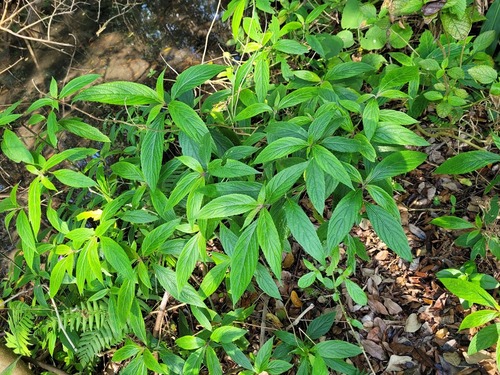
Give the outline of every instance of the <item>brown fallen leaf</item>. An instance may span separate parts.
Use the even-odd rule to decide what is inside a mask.
[[[406,321],[404,331],[407,332],[411,333],[415,332],[419,330],[421,326],[421,323],[418,321],[417,314],[413,313],[409,315]]]
[[[396,371],[403,371],[404,368],[407,367],[407,363],[411,362],[412,364],[412,358],[408,356],[404,356],[392,355],[390,356],[388,365],[385,371],[387,372]]]
[[[303,302],[300,299],[297,293],[293,290],[290,295],[290,299],[292,303],[295,307],[300,308],[303,306]]]
[[[368,301],[369,306],[376,312],[383,315],[389,315],[389,314],[386,308],[380,301],[376,300],[371,296],[369,296]]]
[[[402,312],[402,310],[401,306],[389,298],[384,298],[384,305],[387,309],[390,315],[396,315]]]
[[[287,269],[291,267],[293,264],[295,260],[293,253],[289,252],[284,256],[282,263],[282,265],[283,269]]]
[[[381,346],[370,340],[362,340],[361,343],[364,349],[369,355],[382,361],[383,361],[387,360],[387,356],[382,346]]]

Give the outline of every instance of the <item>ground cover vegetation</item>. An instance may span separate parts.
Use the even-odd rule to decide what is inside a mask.
[[[0,203],[6,228],[17,231],[18,247],[5,277],[1,280],[6,346],[25,357],[49,356],[52,365],[68,373],[97,373],[107,361],[117,363],[122,374],[230,374],[350,374],[373,373],[370,356],[358,337],[364,326],[345,309],[346,298],[360,307],[369,303],[364,287],[355,281],[362,261],[369,261],[371,254],[352,228],[367,220],[380,240],[405,263],[414,259],[394,195],[404,190],[398,179],[423,163],[428,155],[420,150],[443,133],[471,148],[442,163],[433,173],[464,177],[477,170],[499,164],[498,107],[500,88],[497,71],[500,6],[495,1],[484,16],[471,0],[366,2],[358,0],[306,1],[232,0],[221,18],[231,24],[235,55],[226,54],[226,63],[191,66],[167,86],[161,71],[153,88],[137,82],[98,82],[99,75],[80,75],[61,87],[53,78],[49,92],[23,110],[17,102],[0,113],[3,154],[14,162],[23,164],[32,177],[28,187],[16,185]],[[468,354],[499,345],[500,318],[496,277],[483,273],[476,264],[482,259],[499,259],[497,178],[492,178],[483,194],[493,197],[472,222],[455,212],[433,218],[432,224],[460,232],[455,243],[470,250],[470,261],[460,268],[439,271],[440,282],[474,312],[464,318],[459,329],[474,329]],[[301,324],[308,311],[294,289],[288,296],[281,293],[283,263],[296,245],[301,248],[301,262],[307,270],[296,282],[299,293],[314,289],[331,307],[339,306]],[[288,323],[284,309],[263,315],[276,327],[256,336],[251,323],[257,299],[288,302],[304,312]],[[459,138],[457,123],[476,103],[485,103],[489,127],[473,141]],[[85,117],[66,116],[64,109],[82,107],[95,102],[111,114],[105,123],[91,124]],[[15,131],[20,124],[41,126],[33,148],[28,149]],[[87,146],[59,149],[59,136],[68,132],[87,141]],[[353,335],[336,337],[330,333],[341,318]],[[420,126],[424,119],[435,123],[431,129]],[[353,365],[355,357],[361,358],[362,367]]]

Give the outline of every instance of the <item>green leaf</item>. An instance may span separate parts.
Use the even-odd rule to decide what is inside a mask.
[[[179,256],[177,263],[176,271],[176,275],[177,285],[180,291],[187,283],[195,267],[197,262],[201,255],[206,252],[206,243],[205,239],[199,231],[192,237],[189,240],[183,248]]]
[[[278,51],[288,54],[292,54],[301,55],[307,53],[310,49],[307,47],[295,40],[287,39],[281,39],[274,43],[272,48]]]
[[[117,305],[117,311],[120,322],[119,322],[122,326],[125,325],[129,317],[132,307],[133,302],[135,298],[135,282],[134,278],[130,279],[124,278],[123,283],[120,287],[118,292]]]
[[[38,234],[40,228],[41,220],[41,196],[42,184],[39,178],[35,178],[31,183],[29,187],[28,198],[28,216],[35,234]]]
[[[282,251],[283,251],[280,237],[273,220],[271,216],[266,208],[262,208],[259,213],[259,216],[257,222],[257,234],[258,242],[264,254],[265,258],[271,269],[279,280],[281,276]]]
[[[159,98],[156,91],[142,84],[132,82],[118,81],[101,84],[88,88],[77,95],[74,99],[74,101],[86,101],[128,106],[136,105],[159,104],[163,103],[163,98]]]
[[[210,346],[206,346],[205,359],[205,363],[208,369],[210,375],[223,375],[222,368],[216,353],[215,354],[215,350]]]
[[[256,269],[259,255],[259,250],[256,229],[257,223],[255,222],[246,228],[237,240],[232,256],[231,263],[230,281],[231,289],[231,297],[234,305],[240,299],[250,282]]]
[[[16,163],[25,162],[23,163],[33,164],[34,162],[33,157],[23,142],[19,138],[15,133],[8,129],[5,129],[3,135],[1,146],[3,153],[10,159]]]
[[[393,69],[387,72],[381,79],[378,92],[381,93],[386,90],[391,89],[398,88],[412,80],[418,80],[419,75],[419,71],[418,67],[414,66],[407,66]]]
[[[238,194],[229,194],[214,199],[205,205],[198,214],[198,219],[225,218],[229,216],[238,215],[249,211],[257,207],[257,201],[248,195]]]
[[[361,62],[345,62],[334,66],[333,68],[328,71],[325,77],[325,80],[334,81],[360,76],[365,73],[373,71],[375,69],[372,65]]]
[[[379,116],[380,110],[377,101],[374,99],[370,99],[366,105],[364,109],[362,119],[363,117],[363,126],[364,132],[368,140],[372,138],[377,128],[379,120]]]
[[[157,185],[162,165],[163,154],[164,130],[164,115],[158,115],[152,122],[145,132],[146,132],[142,141],[140,153],[141,167],[146,181],[151,190],[155,190]]]
[[[180,221],[180,219],[175,219],[161,225],[157,227],[147,234],[144,239],[141,248],[141,255],[144,257],[151,255],[155,251],[164,243],[166,242],[169,237],[173,234],[176,228]]]
[[[305,70],[295,70],[294,72],[293,70],[293,75],[302,80],[317,83],[321,82],[321,78],[315,73],[311,71]]]
[[[81,76],[77,77],[69,81],[62,89],[59,95],[59,99],[63,99],[66,97],[71,95],[91,83],[98,79],[101,76],[98,74],[88,74]]]
[[[111,142],[111,140],[98,129],[77,119],[71,118],[69,119],[61,119],[58,123],[65,129],[71,133],[83,138],[98,142]]]
[[[472,339],[469,345],[468,352],[469,355],[472,355],[476,353],[481,350],[486,349],[497,343],[499,339],[500,333],[500,323],[495,323],[485,327],[478,332]]]
[[[325,205],[326,191],[326,187],[325,176],[323,170],[319,166],[316,160],[314,158],[309,164],[306,170],[305,175],[306,187],[309,198],[314,207],[321,216],[324,210]]]
[[[91,179],[83,174],[83,173],[67,169],[60,169],[53,172],[52,173],[60,182],[68,186],[78,188],[86,188],[96,186],[96,182]]]
[[[425,139],[419,136],[412,131],[402,126],[394,124],[386,123],[379,123],[374,135],[371,140],[372,142],[377,143],[391,145],[402,145],[406,146],[410,145],[415,146],[428,146],[429,144]]]
[[[216,159],[208,164],[208,172],[213,176],[221,178],[231,178],[248,176],[253,175],[261,173],[260,172],[244,163],[236,160],[230,159],[223,160],[221,159]]]
[[[381,28],[376,25],[372,25],[368,30],[365,35],[365,37],[361,38],[360,41],[361,48],[368,50],[377,50],[383,48],[387,40],[387,31]]]
[[[394,110],[386,109],[381,109],[379,113],[379,118],[380,122],[389,123],[399,125],[411,125],[419,122],[418,121],[404,112]]]
[[[262,371],[266,370],[268,366],[269,361],[271,357],[273,346],[273,338],[270,338],[261,346],[255,358],[255,369],[256,373],[262,373]]]
[[[452,216],[443,216],[434,219],[429,223],[448,229],[456,230],[463,229],[468,229],[475,228],[474,224],[468,221],[458,217]]]
[[[366,179],[367,182],[374,182],[384,180],[388,178],[403,174],[414,169],[424,162],[427,157],[425,153],[414,151],[399,151],[393,153],[386,157],[379,163],[375,167],[370,173]]]
[[[353,300],[356,303],[363,306],[367,304],[368,303],[368,299],[365,293],[362,288],[355,283],[349,279],[345,279],[344,282],[347,291],[349,295]]]
[[[199,144],[203,144],[202,140],[204,135],[209,132],[207,127],[203,121],[195,111],[191,107],[184,103],[179,101],[173,101],[169,103],[168,108],[172,119],[177,127],[193,140]]]
[[[375,202],[389,213],[400,222],[400,214],[395,199],[385,191],[385,190],[378,186],[368,184],[370,185],[366,185],[366,189]]]
[[[144,362],[148,369],[154,372],[155,373],[160,374],[165,373],[165,369],[158,363],[158,361],[148,349],[146,348],[143,353],[143,358]]]
[[[466,316],[461,323],[459,329],[460,330],[471,328],[479,327],[499,317],[500,317],[500,312],[496,311],[488,310],[479,310],[481,311],[476,311]]]
[[[50,279],[49,294],[52,299],[56,295],[60,288],[64,279],[65,273],[71,274],[74,264],[74,254],[70,253],[68,256],[58,261],[50,273]]]
[[[500,307],[492,296],[485,290],[481,287],[475,283],[465,280],[457,278],[446,278],[448,277],[440,278],[439,279],[447,289],[458,297],[463,299],[469,302],[497,309],[500,309]]]
[[[280,110],[294,106],[302,103],[316,96],[318,92],[318,89],[314,87],[304,87],[293,91],[287,95],[279,102],[278,107]]]
[[[362,190],[356,190],[350,192],[341,199],[336,206],[328,223],[327,246],[328,252],[331,252],[345,237],[350,231],[352,227],[355,223],[362,205]]]
[[[256,61],[254,74],[255,88],[255,94],[256,92],[258,102],[264,103],[268,93],[270,86],[270,79],[269,62],[267,58],[267,54],[260,54]]]
[[[176,78],[175,82],[172,86],[171,92],[171,96],[172,100],[177,98],[184,93],[197,87],[221,72],[226,69],[226,66],[213,64],[207,64],[205,65],[198,65],[192,66],[185,70]]]
[[[175,272],[169,268],[167,268],[154,264],[153,267],[154,274],[164,289],[169,293],[177,300],[183,303],[191,305],[191,304],[202,308],[206,308],[202,298],[194,288],[190,284],[186,284],[180,293],[179,292],[177,287],[176,276]]]
[[[224,343],[224,344],[233,342],[244,336],[247,332],[247,330],[235,327],[229,326],[222,326],[216,329],[211,333],[210,339],[218,343]]]
[[[318,164],[323,171],[331,176],[336,180],[350,188],[354,189],[349,175],[344,167],[337,157],[335,156],[329,151],[324,147],[320,145],[314,145],[312,149],[312,155],[314,159]]]
[[[136,355],[141,351],[141,347],[134,343],[130,343],[132,344],[127,344],[122,347],[116,351],[113,355],[112,360],[114,362],[120,362],[125,360],[131,357]]]
[[[68,149],[61,152],[57,153],[52,156],[44,163],[42,167],[42,171],[46,171],[57,165],[65,160],[75,161],[80,160],[95,154],[99,151],[97,149],[89,148],[74,148],[72,149]]]
[[[435,174],[464,174],[481,168],[489,164],[499,162],[500,160],[500,155],[487,151],[477,150],[479,151],[472,151],[463,153],[455,156],[447,160],[435,170]]]
[[[272,113],[273,109],[268,105],[264,103],[253,103],[238,113],[234,119],[234,121],[240,121],[251,118],[260,114],[266,112]]]
[[[165,208],[166,211],[170,210],[176,206],[185,196],[189,194],[194,186],[198,185],[197,181],[201,178],[199,173],[195,172],[190,173],[186,174],[182,177],[180,179],[175,185],[174,189],[172,191]]]
[[[497,78],[497,71],[493,68],[489,66],[485,65],[477,65],[468,69],[468,73],[472,76],[472,78],[482,84],[489,84],[494,82]]]
[[[342,11],[341,24],[342,29],[358,29],[364,20],[364,16],[361,11],[360,4],[359,0],[348,0],[345,5]]]
[[[131,211],[127,211],[120,216],[120,218],[124,221],[136,224],[143,224],[153,222],[159,219],[157,215],[148,212],[144,210],[129,210]]]
[[[322,336],[329,332],[329,331],[333,325],[335,318],[336,313],[334,311],[332,312],[325,313],[316,318],[308,325],[306,333],[307,337],[313,340],[317,340]]]
[[[201,294],[205,297],[209,297],[214,293],[225,278],[227,269],[229,266],[229,259],[228,259],[212,268],[204,277],[201,284],[199,289]]]
[[[270,273],[267,268],[260,263],[257,263],[257,267],[254,275],[257,283],[260,289],[269,296],[275,299],[281,300],[281,296],[278,288]]]
[[[463,16],[457,16],[449,12],[440,12],[440,18],[441,22],[446,33],[447,33],[457,40],[462,40],[467,38],[472,27],[472,21],[468,13]]]
[[[290,137],[285,137],[277,140],[267,145],[254,161],[254,164],[259,164],[264,163],[281,158],[292,153],[305,148],[308,147],[308,143],[304,140],[298,138]]]
[[[266,187],[266,203],[270,204],[274,203],[285,195],[293,186],[300,177],[308,165],[308,162],[303,162],[284,169],[273,176],[269,182]]]
[[[296,241],[303,247],[305,251],[323,265],[325,261],[325,254],[323,248],[313,225],[307,216],[298,204],[289,199],[288,198],[284,206],[287,223],[290,230]]]
[[[199,337],[190,335],[186,335],[179,338],[175,341],[177,346],[178,346],[183,349],[188,350],[195,350],[202,347],[206,344],[206,341]]]
[[[381,207],[370,204],[366,204],[366,211],[369,219],[376,233],[386,245],[402,258],[408,261],[412,261],[412,256],[408,241],[400,222],[389,213]]]
[[[122,246],[112,239],[108,237],[100,237],[101,250],[107,262],[122,276],[126,279],[135,279],[133,268],[132,270],[131,262]]]
[[[362,353],[362,349],[359,346],[351,344],[350,343],[338,340],[328,340],[316,344],[311,351],[324,358],[345,358],[354,357]]]
[[[138,166],[129,162],[124,161],[120,161],[110,166],[111,170],[117,175],[122,178],[134,181],[144,181],[144,177],[143,174]]]

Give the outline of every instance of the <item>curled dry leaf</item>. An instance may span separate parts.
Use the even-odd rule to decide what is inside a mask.
[[[369,355],[382,361],[386,360],[387,356],[382,346],[379,345],[373,341],[369,340],[362,340],[361,343],[364,349]]]
[[[407,363],[411,362],[412,364],[412,358],[408,356],[404,356],[392,355],[390,356],[388,365],[386,369],[386,372],[399,371],[403,371],[404,368],[408,367]]]
[[[371,309],[375,311],[377,313],[384,315],[389,315],[389,312],[388,312],[386,307],[379,301],[370,296],[368,300],[368,303]]]
[[[292,303],[295,307],[300,308],[303,306],[303,302],[300,299],[298,295],[295,291],[292,291],[290,295],[290,299]]]
[[[411,333],[415,332],[419,330],[421,326],[421,323],[418,321],[417,314],[413,313],[409,315],[406,321],[404,331],[407,332]]]
[[[396,315],[402,312],[402,310],[401,306],[389,298],[384,298],[384,305],[387,309],[390,315]]]
[[[293,265],[294,261],[295,261],[294,256],[291,252],[288,252],[284,257],[282,263],[283,270],[284,269],[288,269]]]

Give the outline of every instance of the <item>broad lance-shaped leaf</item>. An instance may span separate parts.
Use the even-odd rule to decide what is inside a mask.
[[[172,86],[171,92],[171,96],[172,100],[177,98],[184,93],[202,84],[227,68],[223,65],[208,64],[206,65],[198,65],[192,66],[187,69],[180,74],[178,76]]]
[[[96,185],[96,182],[82,173],[75,171],[67,169],[60,169],[53,172],[52,173],[60,182],[70,187],[83,188],[91,187]]]
[[[475,283],[470,281],[457,278],[440,278],[439,279],[447,289],[458,297],[473,303],[485,306],[494,308],[498,310],[500,307],[496,301],[494,297],[481,287]]]
[[[41,193],[42,187],[41,178],[39,177],[34,179],[31,183],[29,188],[28,201],[28,216],[32,226],[35,236],[39,232],[41,221]]]
[[[180,293],[178,290],[175,272],[171,269],[154,264],[153,267],[154,274],[158,281],[161,285],[167,291],[177,300],[183,303],[190,305],[194,305],[203,308],[207,308],[202,298],[198,292],[189,284],[184,285]]]
[[[309,218],[298,204],[289,199],[288,199],[285,204],[284,208],[288,226],[295,240],[303,247],[305,251],[323,265],[325,262],[325,255],[323,247],[319,239],[315,229]]]
[[[500,155],[487,151],[477,150],[479,151],[472,151],[463,153],[455,156],[441,164],[434,172],[438,174],[461,174],[470,172],[483,167],[489,164],[499,162],[500,160]]]
[[[201,255],[205,250],[206,243],[205,240],[200,232],[198,232],[188,241],[182,250],[179,256],[176,269],[176,275],[177,285],[179,293],[187,283],[196,265],[196,262],[200,259]]]
[[[380,110],[376,99],[369,100],[364,109],[362,119],[363,117],[363,128],[367,139],[370,140],[373,136],[377,128],[379,120],[379,116]]]
[[[22,248],[24,253],[24,257],[29,267],[32,268],[33,266],[34,257],[36,253],[36,241],[31,227],[29,223],[28,218],[24,210],[20,210],[16,220],[16,229],[22,241]]]
[[[77,119],[73,118],[67,119],[62,119],[58,121],[58,124],[68,131],[74,134],[83,138],[99,142],[110,142],[110,139],[105,135],[98,129]]]
[[[292,137],[284,137],[273,142],[266,146],[262,152],[258,155],[253,164],[258,164],[267,162],[278,159],[305,148],[308,147],[308,143],[304,140],[298,138]]]
[[[16,163],[25,162],[23,163],[33,164],[34,162],[33,157],[23,142],[19,138],[15,133],[8,129],[5,129],[3,135],[1,146],[3,153],[10,159]]]
[[[442,227],[446,229],[458,230],[463,229],[471,229],[475,227],[473,223],[471,223],[464,219],[458,217],[452,216],[444,216],[433,219],[430,223],[436,225]]]
[[[71,80],[64,86],[59,95],[59,99],[63,99],[66,97],[71,95],[89,84],[93,82],[101,76],[98,74],[88,74],[81,76],[77,77]]]
[[[257,235],[259,244],[271,269],[279,280],[281,276],[282,251],[283,251],[280,237],[273,220],[270,214],[266,208],[262,208],[259,213],[259,217],[257,221]]]
[[[112,239],[107,237],[100,237],[101,250],[107,262],[122,276],[126,279],[131,279],[135,278],[133,268],[132,270],[131,262],[122,246]]]
[[[256,230],[257,222],[252,222],[243,232],[237,240],[232,256],[231,263],[230,281],[231,287],[231,295],[233,303],[235,305],[245,291],[251,280],[256,269],[259,255],[259,248]]]
[[[152,89],[142,84],[133,82],[118,81],[105,83],[91,87],[83,91],[74,98],[74,101],[86,101],[103,103],[107,104],[124,105],[128,106],[133,105],[137,105],[156,104],[163,103],[163,98],[159,98],[156,92]]]
[[[306,170],[305,175],[306,187],[309,198],[314,207],[320,215],[323,214],[325,204],[326,188],[325,175],[323,171],[319,166],[314,158],[310,162]]]
[[[379,206],[366,203],[366,211],[369,219],[376,233],[386,245],[402,258],[408,261],[412,261],[412,255],[407,238],[401,225],[396,218]]]
[[[419,165],[424,162],[427,156],[425,153],[414,151],[398,151],[400,152],[395,152],[384,158],[380,163],[375,166],[366,179],[366,182],[374,182],[379,181],[402,174],[415,169]]]
[[[145,131],[146,133],[142,141],[140,153],[141,167],[146,181],[151,190],[155,190],[159,177],[162,164],[163,154],[163,150],[164,132],[163,134],[164,115],[159,115],[154,119],[150,125]]]
[[[205,205],[198,214],[198,219],[225,218],[229,216],[238,215],[249,211],[257,207],[257,201],[248,195],[238,194],[229,194],[214,199]]]
[[[340,161],[329,151],[324,147],[320,145],[315,145],[312,149],[312,154],[315,160],[323,171],[331,176],[336,180],[352,189],[353,187],[350,177],[346,170]]]
[[[195,111],[191,107],[184,103],[179,101],[173,101],[169,103],[168,108],[175,125],[189,137],[200,145],[202,144],[203,136],[209,132],[207,127],[203,121]]]
[[[309,162],[303,162],[284,169],[273,176],[269,182],[266,186],[266,204],[272,204],[284,196],[292,187],[301,176],[307,166]]]
[[[336,206],[328,224],[327,245],[328,252],[330,251],[341,242],[350,231],[355,223],[355,221],[359,214],[362,204],[362,190],[356,190],[350,192],[341,199]]]

